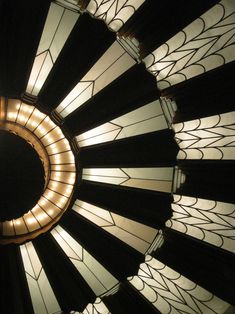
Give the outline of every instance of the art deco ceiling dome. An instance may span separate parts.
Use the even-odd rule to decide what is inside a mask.
[[[144,313],[235,313],[235,275],[234,271],[235,233],[234,229],[235,215],[234,205],[235,141],[234,83],[235,65],[234,41],[235,37],[235,5],[233,0],[207,1],[105,0],[56,0],[26,1],[2,0],[0,4],[0,36],[1,40],[0,65],[0,176],[1,188],[0,211],[0,278],[3,287],[0,300],[0,313],[29,314],[88,313]]]

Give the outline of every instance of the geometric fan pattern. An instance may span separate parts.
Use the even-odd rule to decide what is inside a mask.
[[[225,313],[225,312],[229,306],[229,304],[219,299],[204,289],[155,259],[149,255],[147,255],[144,263],[140,265],[138,276],[129,279],[132,285],[137,289],[162,313],[191,313],[189,314],[198,313]]]
[[[223,0],[217,4],[161,46],[154,51],[144,59],[147,69],[155,75],[158,83],[158,88],[161,90],[204,73],[208,71],[232,61],[235,59],[234,52],[235,16],[233,0]]]
[[[156,27],[144,32],[152,22],[148,17],[151,1],[135,0],[59,0],[51,2],[43,19],[37,45],[31,60],[24,91],[17,98],[32,97],[35,105],[46,110],[51,118],[64,129],[72,145],[78,170],[75,191],[67,211],[54,227],[44,234],[18,246],[21,263],[19,267],[26,284],[25,297],[32,306],[32,310],[25,310],[22,304],[20,314],[41,314],[78,313],[91,314],[170,313],[210,314],[235,313],[234,302],[228,293],[235,290],[232,269],[235,250],[234,217],[234,205],[231,200],[220,199],[220,195],[212,197],[210,193],[221,177],[213,181],[201,197],[188,195],[185,187],[192,174],[183,172],[183,166],[200,167],[212,164],[216,167],[228,165],[234,170],[235,114],[221,104],[221,111],[205,116],[198,110],[198,119],[177,122],[174,117],[175,112],[181,110],[173,96],[164,99],[167,89],[182,86],[228,65],[235,65],[234,40],[235,8],[233,0],[223,0],[202,8],[198,18],[193,17],[187,24],[179,23],[175,30]],[[195,262],[190,273],[182,274],[176,269],[185,256],[175,254],[173,262],[167,254],[163,263],[156,254],[166,247],[168,230],[180,238],[198,245],[206,255],[201,257],[207,266],[210,262],[210,254],[216,250],[224,263],[222,268],[228,275],[231,285],[224,294],[223,289],[214,291],[213,282],[205,285],[200,271],[198,282],[194,278],[199,266]],[[164,41],[152,46],[143,58],[141,53],[133,56],[128,47],[128,41],[137,43],[140,53],[151,36],[151,30],[155,34],[162,32],[166,34]],[[154,23],[160,21],[165,12],[157,12]],[[204,277],[218,274],[206,268]],[[176,183],[179,172],[184,180]],[[180,244],[173,239],[175,249]],[[167,1],[162,4],[167,12]],[[125,37],[125,26],[129,31]],[[90,25],[96,25],[91,32]],[[18,272],[14,269],[12,277]],[[181,21],[180,15],[175,22]],[[4,307],[3,314],[7,314]]]
[[[86,9],[90,13],[95,17],[101,19],[103,19],[108,26],[110,28],[115,31],[118,31],[121,27],[134,13],[141,5],[146,0],[129,0],[125,1],[121,0],[110,0],[106,1],[102,0],[91,0],[88,5]]]
[[[159,239],[160,233],[159,231],[153,228],[124,217],[111,212],[102,208],[93,205],[83,201],[77,200],[73,206],[73,210],[92,222],[94,223],[114,236],[125,242],[137,250],[144,254],[150,249],[150,247],[154,241]]]
[[[68,257],[82,275],[96,295],[100,295],[104,294],[118,284],[118,281],[83,248],[61,227],[58,226],[51,231],[52,235]]]
[[[235,209],[234,204],[225,203],[211,200],[199,199],[186,196],[174,195],[174,201],[172,205],[173,215],[171,219],[166,222],[166,226],[187,234],[196,238],[202,241],[205,241],[211,244],[232,252],[235,253],[235,232],[234,228],[235,222]]]
[[[167,122],[161,106],[161,102],[158,100],[156,100],[146,105],[128,113],[113,120],[99,126],[82,134],[81,134],[76,137],[79,147],[89,146],[95,144],[107,142],[147,133],[153,132],[159,130],[168,128]]]
[[[57,5],[53,3],[51,3],[47,18],[34,62],[26,91],[32,95],[37,96],[47,77],[58,57],[75,24],[79,17],[79,14],[70,10]]]
[[[76,109],[80,107],[87,101],[91,98],[126,71],[133,66],[136,62],[129,54],[121,45],[117,40],[105,51],[105,52],[89,71],[86,74],[76,85],[59,105],[56,109],[63,118],[64,118],[74,111]]]
[[[35,314],[54,313],[60,313],[60,308],[44,270],[43,271],[42,265],[39,259],[36,251],[32,243],[29,242],[21,246],[21,252],[25,270],[30,292],[34,310]]]
[[[83,168],[83,174],[82,179],[86,180],[98,182],[103,182],[112,184],[116,184],[124,186],[135,187],[152,190],[164,192],[171,192],[172,183],[173,175],[173,167],[149,168],[93,168],[91,169],[87,168]]]
[[[94,304],[88,304],[88,305],[82,313],[83,314],[109,314],[111,313],[105,305],[101,300],[100,298],[97,298]],[[78,314],[81,312],[71,311],[70,314]]]
[[[172,125],[176,134],[175,138],[178,144],[181,149],[178,155],[178,159],[211,159],[230,160],[235,158],[235,127],[234,123],[235,117],[235,112],[229,112],[223,114],[176,124]]]

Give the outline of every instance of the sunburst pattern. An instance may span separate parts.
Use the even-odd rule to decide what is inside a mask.
[[[58,224],[49,227],[46,233],[17,247],[21,262],[19,271],[26,284],[25,296],[29,305],[27,311],[22,304],[19,314],[44,314],[74,313],[95,314],[122,313],[214,313],[218,314],[234,312],[232,293],[235,289],[232,271],[235,250],[234,237],[234,206],[229,199],[221,203],[216,199],[188,196],[184,185],[191,175],[182,173],[182,165],[203,165],[212,161],[215,166],[226,163],[234,170],[234,113],[222,109],[214,115],[198,114],[198,119],[178,123],[174,121],[175,112],[180,112],[174,97],[174,92],[167,96],[167,89],[172,86],[184,88],[184,81],[194,83],[195,78],[205,77],[228,63],[234,66],[234,4],[232,0],[225,0],[205,7],[203,14],[180,31],[172,35],[172,30],[163,30],[169,34],[166,43],[161,43],[142,60],[140,52],[143,48],[143,38],[135,38],[135,29],[150,23],[144,12],[151,1],[137,0],[58,0],[51,2],[38,35],[38,46],[31,58],[25,89],[17,96],[26,102],[9,100],[7,110],[1,100],[0,119],[27,127],[42,143],[45,150],[38,146],[45,168],[52,170],[47,175],[48,184],[43,196],[31,211],[30,216],[23,219],[26,229],[32,228],[34,222],[40,225],[40,215],[47,214],[49,218],[57,218]],[[206,284],[200,271],[198,282],[194,282],[199,264],[184,274],[179,273],[181,255],[164,255],[164,264],[158,254],[165,250],[167,243],[167,230],[177,233],[178,239],[185,239],[192,244],[196,243],[206,255],[201,257],[204,261]],[[229,267],[220,282],[211,280],[217,273],[208,267],[211,262],[210,256],[216,249],[223,268]],[[18,231],[16,223],[11,222],[7,228]],[[3,301],[3,314],[7,313],[8,306]],[[176,248],[181,245],[172,239]],[[0,231],[7,234],[4,225]],[[72,199],[75,184],[75,194]]]

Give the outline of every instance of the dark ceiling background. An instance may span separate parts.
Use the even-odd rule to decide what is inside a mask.
[[[21,216],[29,210],[35,205],[43,191],[44,185],[44,169],[41,161],[39,158],[37,153],[30,144],[18,136],[3,130],[0,130],[0,221],[10,220]]]

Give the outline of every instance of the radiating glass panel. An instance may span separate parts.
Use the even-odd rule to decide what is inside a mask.
[[[54,2],[65,7],[66,8],[72,9],[72,10],[76,11],[80,11],[81,9],[80,3],[79,5],[80,0],[54,0]]]
[[[173,167],[157,167],[155,168],[83,168],[83,173],[82,178],[85,180],[108,183],[113,184],[122,185],[139,188],[170,193],[172,188],[173,172]]]
[[[53,66],[67,39],[79,17],[79,13],[65,8],[52,2],[50,7],[44,28],[39,45],[29,80],[27,87],[27,92],[37,96]]]
[[[32,242],[29,242],[24,245],[20,245],[21,254],[25,271],[28,284],[33,306],[34,312],[36,314],[53,314],[61,311],[60,307],[55,296],[50,284],[45,273]]]
[[[56,109],[62,117],[65,117],[79,107],[97,93],[104,88],[113,81],[135,64],[135,60],[131,57],[119,43],[118,41],[115,41],[109,48],[88,72],[59,105]]]
[[[119,215],[112,212],[88,203],[80,200],[77,200],[73,206],[73,210],[100,227],[121,240],[134,248],[144,254],[147,252],[155,238],[158,236],[158,230],[127,218]]]
[[[88,304],[84,311],[81,313],[86,314],[111,314],[111,313],[105,305],[100,298],[97,298],[94,304]]]
[[[114,31],[118,31],[125,23],[135,12],[145,0],[90,0],[90,1],[86,9],[93,15],[97,18],[103,19],[108,26]]]
[[[180,32],[170,39],[164,44],[158,48],[144,59],[147,69],[156,76],[158,88],[162,90],[168,87],[179,83],[235,60],[234,48],[235,38],[235,9],[233,0],[223,0],[217,4],[186,27]]]
[[[129,278],[130,283],[154,306],[162,313],[172,314],[179,313],[199,314],[226,313],[227,309],[231,308],[229,304],[180,274],[169,267],[160,262],[149,255],[147,255],[144,263],[141,264],[137,275],[133,277]]]
[[[89,303],[82,313],[80,312],[75,311],[71,311],[70,314],[111,314],[111,313],[105,305],[100,298],[97,298],[93,304]]]
[[[144,106],[139,108],[108,122],[86,132],[76,137],[77,140],[80,147],[87,146],[104,142],[116,140],[129,137],[147,133],[159,130],[168,128],[168,125],[162,109],[161,104],[159,100],[156,100]]]
[[[235,253],[235,208],[234,204],[225,203],[216,201],[178,195],[174,195],[174,203],[172,204],[173,214],[172,218],[166,222],[166,226],[201,240]]]
[[[97,296],[101,295],[105,293],[110,289],[114,287],[118,282],[116,278],[112,275],[94,258],[71,236],[60,226],[56,226],[51,232],[51,233],[57,242],[83,277],[94,292]]]
[[[181,150],[179,152],[177,158],[180,159],[202,159],[231,160],[235,159],[235,111],[222,114],[175,124],[172,125],[175,132],[175,138]]]

